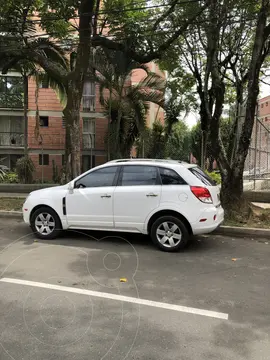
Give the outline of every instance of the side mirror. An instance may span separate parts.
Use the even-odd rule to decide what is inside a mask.
[[[68,187],[69,193],[73,193],[74,186],[74,182],[72,181],[68,183]]]

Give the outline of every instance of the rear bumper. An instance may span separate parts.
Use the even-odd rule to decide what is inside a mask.
[[[193,232],[194,235],[207,234],[212,232],[215,230],[223,223],[224,219],[224,211],[223,209],[220,205],[218,208],[212,207],[202,212],[200,217],[196,223],[192,223],[191,225]],[[206,220],[202,222],[199,220],[203,220],[206,219]]]

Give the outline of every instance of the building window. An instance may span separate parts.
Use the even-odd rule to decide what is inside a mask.
[[[266,107],[268,107],[268,102],[266,102]]]
[[[82,171],[83,173],[94,167],[95,167],[95,155],[92,155],[92,159],[91,160],[91,155],[83,155],[82,158]]]
[[[39,154],[39,165],[49,165],[49,154]]]
[[[39,88],[41,88],[45,89],[49,88],[49,82],[48,77],[45,76],[44,79],[43,77],[39,84]]]
[[[23,124],[23,117],[15,116],[0,116],[0,145],[2,146],[21,147],[24,145]]]
[[[18,76],[0,76],[0,108],[23,108],[23,81],[22,77]]]
[[[66,120],[64,116],[62,118],[62,127],[65,128],[66,126]]]
[[[49,125],[49,117],[47,116],[41,116],[40,115],[39,120],[40,127],[48,127]]]
[[[82,99],[82,103],[83,111],[88,112],[94,112],[95,110],[95,84],[94,82],[90,80],[86,80],[84,84],[83,91]]]
[[[91,149],[95,148],[95,120],[88,118],[83,118],[83,148],[86,149]]]
[[[264,104],[261,104],[261,108],[265,107],[264,106]]]

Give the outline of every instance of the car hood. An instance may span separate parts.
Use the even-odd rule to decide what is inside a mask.
[[[47,194],[53,195],[51,194],[57,191],[59,192],[61,190],[68,190],[68,184],[64,184],[66,185],[56,186],[50,187],[33,191],[30,193],[31,195],[40,196],[45,196]]]

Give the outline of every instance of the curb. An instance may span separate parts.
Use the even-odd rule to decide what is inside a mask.
[[[252,237],[269,238],[270,240],[270,229],[255,228],[237,227],[225,226],[221,226],[212,234],[217,235],[231,236],[240,237]]]
[[[211,234],[216,235],[230,236],[241,237],[255,237],[255,236],[263,238],[269,238],[270,240],[270,229],[253,228],[237,227],[225,226],[221,226]],[[0,218],[5,218],[5,217],[17,219],[23,219],[23,215],[22,212],[18,211],[0,211]]]
[[[23,215],[22,212],[18,211],[0,211],[0,218],[9,217],[9,218],[20,219],[22,220],[23,219]]]

